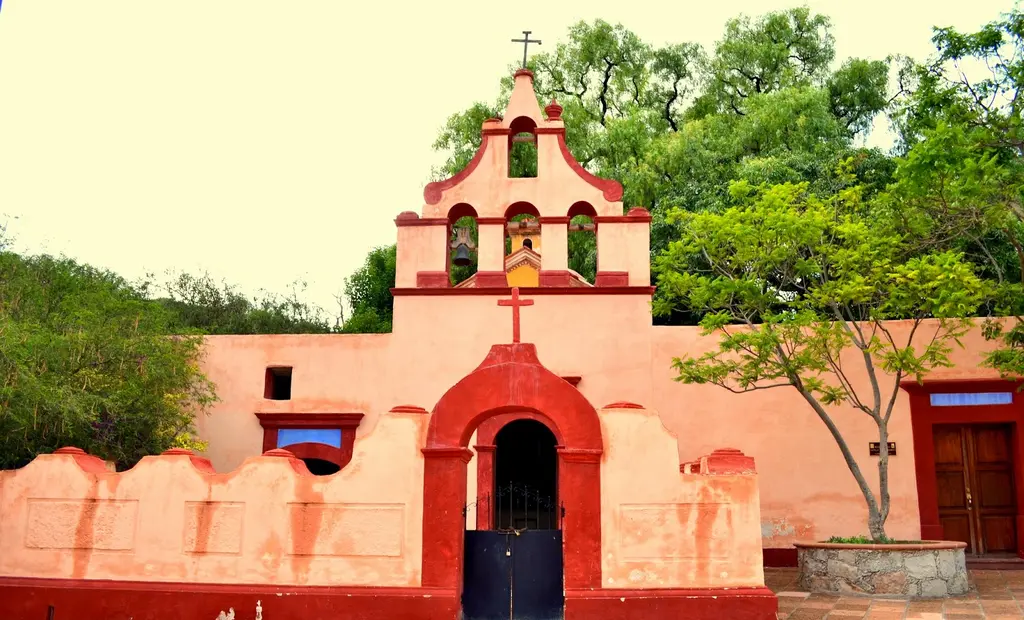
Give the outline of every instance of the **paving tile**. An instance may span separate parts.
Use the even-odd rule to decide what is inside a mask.
[[[799,609],[787,615],[787,620],[823,620],[828,614],[830,610],[812,609]]]

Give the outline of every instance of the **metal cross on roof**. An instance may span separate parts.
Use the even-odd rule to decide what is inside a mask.
[[[513,39],[512,42],[520,43],[524,43],[524,52],[523,59],[522,68],[526,68],[527,64],[527,60],[528,44],[535,43],[541,45],[542,42],[539,40],[531,40],[529,37],[532,31],[523,31],[524,37],[523,39]]]

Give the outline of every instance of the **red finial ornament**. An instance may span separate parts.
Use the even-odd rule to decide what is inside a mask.
[[[563,110],[562,106],[559,105],[555,99],[552,99],[551,103],[545,107],[545,111],[547,115],[547,119],[550,121],[559,120],[561,119],[561,114]]]

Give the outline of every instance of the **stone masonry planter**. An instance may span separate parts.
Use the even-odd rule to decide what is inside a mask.
[[[965,557],[965,543],[950,541],[924,541],[920,543],[889,544],[797,543],[800,586],[810,592],[825,593],[880,595],[922,598],[931,598],[961,595],[969,590]]]

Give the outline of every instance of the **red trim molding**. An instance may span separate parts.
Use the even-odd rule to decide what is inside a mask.
[[[476,277],[476,283],[478,288],[501,287],[508,287],[506,272],[502,271],[477,271],[475,275]],[[479,290],[477,289],[452,289],[455,290]]]
[[[109,472],[103,459],[89,454],[79,447],[67,446],[59,448],[53,452],[53,454],[70,456],[75,462],[84,472],[98,474]]]
[[[623,195],[623,186],[617,181],[599,178],[588,171],[576,160],[569,150],[566,143],[564,133],[560,133],[558,137],[560,151],[565,161],[579,177],[592,186],[602,191],[603,198],[610,202],[616,202],[621,200]]]
[[[636,403],[625,401],[618,401],[605,405],[604,409],[644,409],[644,406]]]
[[[448,222],[447,218],[420,218],[415,212],[407,211],[400,214],[395,220],[395,224],[399,227],[422,226],[447,226]]]
[[[652,296],[656,290],[654,286],[625,286],[615,287],[611,286],[599,287],[520,287],[520,294],[525,295],[640,295]],[[393,296],[467,295],[476,296],[498,295],[505,296],[510,295],[511,287],[506,286],[500,287],[492,286],[488,287],[435,289],[423,288],[394,288],[390,289]],[[477,284],[481,284],[478,278]]]
[[[567,587],[565,591],[565,620],[587,619],[646,620],[653,618],[685,618],[689,620],[775,620],[778,609],[778,600],[774,593],[766,587],[750,588],[694,589],[613,589],[575,590]]]
[[[300,459],[311,458],[321,459],[333,463],[342,469],[352,460],[356,430],[364,417],[364,413],[271,413],[259,412],[255,414],[264,430],[263,449],[264,453],[278,448],[278,433],[279,429],[305,428],[340,429],[342,439],[340,448],[320,444],[306,443],[288,445],[286,449]]]
[[[505,225],[507,222],[504,217],[480,217],[475,220],[478,225]]]
[[[164,620],[168,618],[213,619],[232,607],[241,619],[255,618],[256,604],[259,600],[265,617],[275,620],[296,620],[337,617],[341,609],[346,620],[378,620],[382,618],[406,618],[412,620],[431,620],[456,617],[460,608],[459,593],[452,589],[328,586],[290,586],[246,584],[176,583],[171,582],[43,579],[0,577],[0,604],[5,620],[48,619],[48,608],[54,607],[54,618],[74,618],[78,620],[111,620],[131,617],[135,620]]]
[[[391,408],[388,412],[395,413],[405,413],[428,414],[427,410],[421,407],[412,405],[399,405]]]
[[[571,282],[571,273],[567,270],[540,270],[538,274],[538,282],[541,287],[569,287]]]
[[[424,288],[450,288],[450,282],[449,274],[443,271],[420,271],[416,273],[417,281],[417,287]]]
[[[1012,439],[1014,480],[1017,508],[1017,556],[1024,558],[1024,475],[1024,393],[1018,391],[1019,381],[981,380],[927,381],[923,384],[912,381],[901,382],[901,387],[909,394],[911,415],[913,449],[921,526],[921,538],[925,540],[941,540],[946,537],[939,519],[937,481],[935,466],[933,426],[937,424],[1008,423],[1013,425]],[[947,393],[984,392],[989,391],[1008,391],[1013,393],[1012,405],[933,407],[930,402],[930,394],[940,392]]]
[[[628,286],[628,272],[624,271],[598,271],[596,275],[595,282],[595,287],[617,287]]]
[[[471,174],[481,163],[490,141],[487,136],[488,132],[491,128],[484,128],[482,132],[484,136],[478,149],[474,156],[467,166],[450,178],[440,181],[428,183],[424,189],[424,199],[427,204],[434,205],[440,202],[444,192],[459,184]]]
[[[562,225],[567,225],[571,222],[571,218],[567,216],[543,216],[538,218],[538,222],[543,225],[543,224]]]

